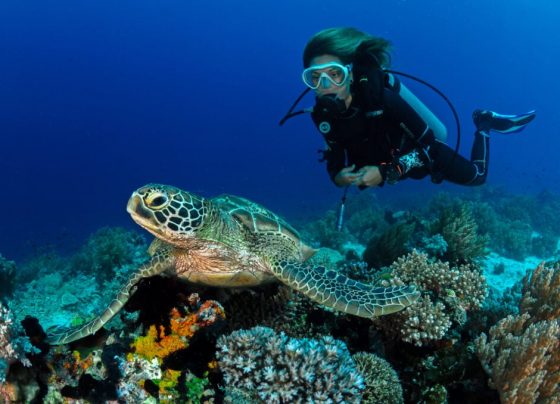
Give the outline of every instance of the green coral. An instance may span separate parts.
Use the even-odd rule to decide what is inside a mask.
[[[403,390],[398,376],[396,372],[387,361],[371,353],[359,352],[352,356],[358,370],[364,378],[365,384],[365,388],[362,399],[362,403],[367,404],[374,404],[378,403],[391,404],[397,404],[404,403],[403,396]]]
[[[208,377],[200,378],[193,375],[189,372],[186,377],[185,382],[186,390],[186,398],[188,402],[197,403],[201,403],[207,392],[207,387],[209,383]]]
[[[371,267],[376,268],[387,266],[394,262],[397,258],[405,254],[409,251],[408,245],[416,227],[416,223],[399,223],[392,226],[384,233],[379,237],[373,238],[369,243],[364,253],[363,258],[366,263]]]
[[[478,226],[473,216],[472,210],[468,204],[460,203],[447,207],[441,211],[438,219],[433,223],[431,228],[432,234],[441,234],[447,243],[447,249],[441,258],[453,264],[461,264],[476,263],[483,259],[487,254],[487,249],[488,237],[478,233]]]
[[[145,251],[147,248],[145,240],[142,236],[135,232],[118,227],[105,227],[100,229],[90,236],[86,243],[72,259],[72,267],[81,270],[86,273],[95,273],[97,278],[100,283],[113,277],[117,268],[131,264],[138,260],[137,256],[139,251]]]

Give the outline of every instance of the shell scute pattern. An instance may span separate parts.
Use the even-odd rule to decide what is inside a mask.
[[[283,234],[296,243],[299,244],[301,240],[299,233],[289,224],[284,220],[269,210],[256,203],[237,196],[227,195],[223,195],[213,199],[213,202],[219,205],[233,217],[240,222],[251,231],[255,233],[265,233],[271,235]]]

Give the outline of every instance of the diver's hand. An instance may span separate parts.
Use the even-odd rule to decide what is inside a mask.
[[[359,180],[361,175],[353,172],[355,168],[355,164],[344,168],[340,170],[336,176],[334,177],[334,181],[336,185],[341,187],[351,185],[355,183]]]
[[[377,186],[383,182],[383,178],[381,174],[380,170],[378,166],[364,166],[360,170],[356,171],[360,178],[355,182],[355,185],[359,186],[372,187]]]

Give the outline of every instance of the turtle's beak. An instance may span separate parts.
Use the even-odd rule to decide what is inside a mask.
[[[134,221],[143,226],[148,226],[150,223],[153,228],[153,215],[151,211],[145,208],[142,198],[135,192],[134,192],[130,198],[127,205],[127,212],[130,214]]]

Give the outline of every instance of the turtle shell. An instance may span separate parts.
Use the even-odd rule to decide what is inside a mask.
[[[250,231],[256,233],[272,233],[280,234],[289,238],[297,245],[301,248],[304,258],[307,259],[317,251],[303,242],[299,234],[293,227],[280,217],[264,207],[256,203],[241,197],[230,195],[222,195],[212,199],[213,203],[236,220],[245,226]]]

